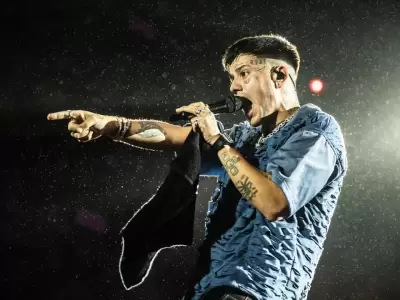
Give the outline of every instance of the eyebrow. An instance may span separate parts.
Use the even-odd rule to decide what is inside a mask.
[[[252,66],[248,64],[244,64],[240,66],[235,69],[234,72],[237,72],[241,70],[242,68],[246,67],[250,67]],[[233,75],[229,73],[229,78],[233,78]]]
[[[245,65],[242,65],[236,68],[235,71],[236,72],[240,71],[242,68],[247,67],[252,67],[248,64],[243,64]]]

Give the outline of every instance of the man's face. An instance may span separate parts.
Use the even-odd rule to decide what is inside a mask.
[[[271,65],[266,58],[260,58],[253,55],[239,55],[233,62],[228,69],[231,82],[230,91],[236,95],[247,98],[252,103],[245,103],[243,111],[251,126],[255,127],[260,125],[262,118],[271,114],[278,110],[280,105],[279,106],[280,91],[276,88],[271,76]]]

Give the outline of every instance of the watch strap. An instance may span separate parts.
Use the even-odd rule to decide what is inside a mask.
[[[222,149],[223,149],[225,145],[229,145],[229,146],[233,147],[234,143],[232,139],[224,133],[220,133],[220,137],[218,138],[214,144],[212,144],[212,148],[216,150],[217,152]]]

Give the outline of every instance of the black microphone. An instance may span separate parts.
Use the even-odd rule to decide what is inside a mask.
[[[234,96],[231,96],[227,97],[222,100],[208,104],[209,108],[214,114],[227,113],[233,113],[241,110],[243,107],[244,100],[249,101],[246,98]],[[169,122],[186,121],[190,119],[188,118],[190,114],[185,112],[183,112],[179,114],[175,114],[169,117]]]

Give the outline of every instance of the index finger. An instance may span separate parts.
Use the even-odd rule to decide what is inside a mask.
[[[71,110],[68,110],[64,111],[56,112],[48,114],[47,119],[50,120],[57,120],[70,119],[72,111]]]
[[[177,114],[178,113],[181,112],[185,112],[190,113],[194,115],[196,115],[195,111],[196,111],[197,108],[196,108],[192,106],[183,106],[176,109]]]

